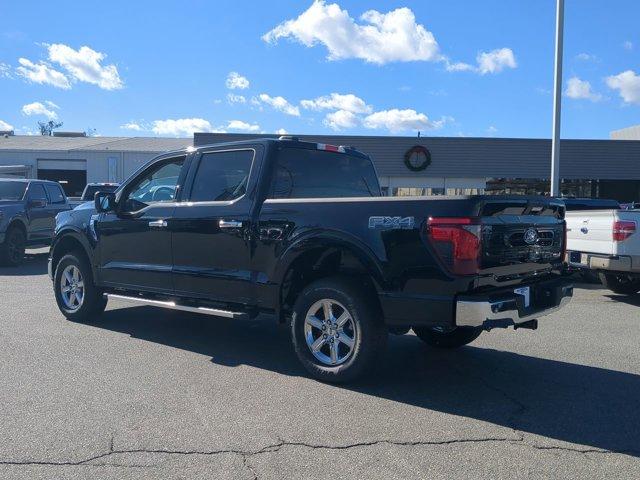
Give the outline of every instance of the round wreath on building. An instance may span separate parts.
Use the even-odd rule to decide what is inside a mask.
[[[425,146],[418,145],[411,148],[405,153],[404,160],[405,166],[410,170],[416,172],[425,170],[431,163],[431,155],[429,151]]]

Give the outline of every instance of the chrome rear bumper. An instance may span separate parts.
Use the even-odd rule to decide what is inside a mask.
[[[456,326],[479,327],[489,330],[493,328],[505,328],[526,323],[538,318],[554,313],[569,303],[573,295],[573,285],[563,279],[530,285],[531,291],[531,304],[528,308],[524,306],[524,297],[511,291],[487,296],[461,296],[456,303]]]

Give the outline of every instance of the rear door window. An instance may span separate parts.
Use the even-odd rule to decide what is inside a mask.
[[[287,198],[325,198],[348,197],[367,197],[380,196],[380,189],[376,173],[370,159],[353,155],[316,150],[295,148],[285,148],[279,153],[270,191],[270,198],[278,199]]]
[[[190,197],[191,202],[226,201],[234,200],[245,195],[252,163],[255,154],[254,150],[235,150],[231,151],[212,152],[203,154],[196,172]]]
[[[42,200],[46,203],[48,202],[48,198],[42,185],[43,184],[35,183],[29,186],[28,192],[28,196],[29,200]]]
[[[50,204],[60,204],[65,203],[65,197],[60,186],[47,184],[46,183],[45,188],[50,200]]]

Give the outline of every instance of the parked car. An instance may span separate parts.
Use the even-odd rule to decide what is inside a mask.
[[[71,208],[68,203],[64,192],[58,183],[44,180],[6,179],[0,179],[0,264],[4,266],[17,266],[24,260],[25,247],[40,247],[50,245],[53,237],[56,215]]]
[[[81,196],[82,197],[76,197],[69,199],[71,205],[75,207],[83,203],[94,200],[95,193],[99,191],[108,192],[115,192],[120,185],[117,183],[88,183],[85,187]]]
[[[227,143],[168,153],[157,157],[124,183],[117,193],[96,194],[95,208],[78,209],[59,215],[49,268],[57,304],[67,319],[85,322],[104,310],[109,297],[135,303],[237,319],[269,313],[281,322],[290,322],[292,343],[301,363],[315,377],[329,381],[351,381],[369,368],[384,346],[388,333],[407,333],[411,327],[420,339],[433,346],[447,348],[461,347],[492,328],[537,328],[537,318],[555,311],[571,299],[573,289],[569,279],[561,275],[565,245],[564,205],[559,200],[542,197],[498,196],[432,197],[382,197],[371,158],[349,147],[301,142],[294,138]]]
[[[599,209],[573,210],[567,208],[566,218],[567,224],[567,261],[571,269],[597,273],[604,286],[616,293],[625,294],[634,294],[640,291],[640,234],[637,227],[640,222],[640,210],[624,210],[607,206],[597,208]]]

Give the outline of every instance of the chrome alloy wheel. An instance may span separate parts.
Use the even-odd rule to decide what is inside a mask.
[[[349,312],[343,305],[333,299],[323,299],[314,303],[307,312],[304,325],[304,332],[307,345],[314,357],[325,365],[334,366],[342,364],[352,355],[357,338],[357,332],[354,321]]]
[[[69,265],[64,270],[60,280],[61,298],[66,308],[71,311],[76,311],[82,306],[85,292],[84,285],[84,281],[81,273],[78,267],[74,265]]]

